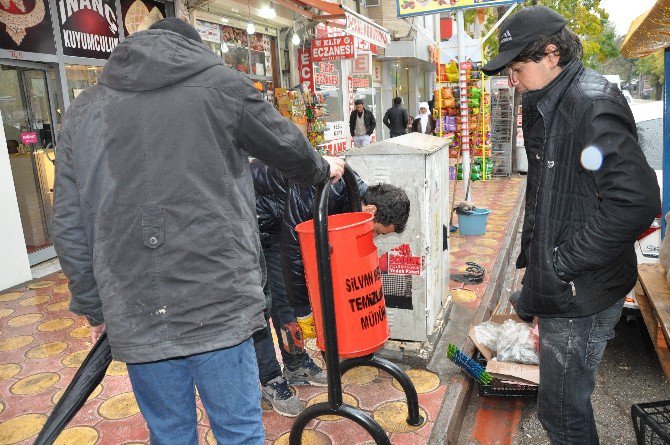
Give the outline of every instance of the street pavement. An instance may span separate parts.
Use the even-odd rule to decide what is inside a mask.
[[[30,445],[89,350],[89,328],[84,318],[73,315],[68,309],[70,296],[65,275],[57,272],[0,293],[0,444]],[[407,412],[399,385],[386,374],[370,367],[358,368],[343,376],[344,402],[359,407],[378,421],[388,433],[394,445],[444,444],[442,432],[455,428],[452,418],[459,417],[464,405],[452,403],[451,393],[465,387],[465,378],[455,366],[448,364],[442,350],[428,369],[404,366],[419,393],[420,411],[427,421],[417,428],[406,425]],[[489,295],[499,282],[496,272],[502,258],[507,258],[510,232],[515,232],[525,181],[522,177],[474,183],[472,189],[475,204],[492,209],[486,235],[469,237],[453,234],[450,241],[452,273],[464,272],[465,261],[474,261],[488,269],[484,284],[468,286],[451,283],[451,305],[447,318],[448,339],[462,346],[467,336],[467,325],[477,313],[496,303]],[[102,382],[63,433],[57,444],[95,445],[148,444],[148,431],[132,392],[125,364],[113,361]],[[303,438],[303,444],[334,445],[370,444],[370,438],[363,429],[348,421],[329,417],[323,417],[310,423]],[[287,445],[288,433],[294,419],[280,416],[264,403],[263,414],[267,445]],[[308,404],[325,401],[327,389],[302,386],[294,388],[299,397]],[[198,428],[200,443],[215,444],[206,414],[198,401]],[[310,353],[318,362],[320,355],[312,340],[307,345]]]
[[[636,441],[630,414],[632,404],[664,400],[670,400],[670,385],[664,375],[643,321],[637,312],[627,310],[616,327],[616,337],[609,342],[596,377],[596,387],[592,399],[601,445],[635,445]],[[545,445],[549,442],[537,418],[537,404],[534,398],[481,398],[473,390],[458,441],[458,445]],[[511,309],[506,301],[501,301],[502,313],[508,313]],[[519,273],[514,281],[514,288],[518,287],[521,277]]]

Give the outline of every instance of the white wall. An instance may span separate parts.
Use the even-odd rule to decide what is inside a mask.
[[[19,211],[9,158],[4,130],[2,123],[2,116],[0,113],[0,291],[32,279],[31,273]]]

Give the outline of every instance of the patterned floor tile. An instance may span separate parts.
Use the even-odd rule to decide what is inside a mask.
[[[61,272],[13,289],[0,292],[0,443],[27,445],[32,443],[39,429],[77,370],[90,348],[88,324],[85,319],[69,312],[70,293],[67,280]],[[380,421],[388,430],[393,444],[407,444],[418,445],[427,443],[446,390],[446,384],[439,381],[435,375],[422,370],[412,370],[408,373],[416,385],[422,414],[427,420],[421,427],[409,427],[405,421],[407,415],[404,394],[388,375],[373,368],[356,368],[343,377],[345,399]],[[133,396],[125,365],[114,361],[102,382],[69,425],[59,443],[113,445],[122,444],[129,445],[148,444],[149,433]],[[472,187],[472,201],[478,206],[491,208],[486,234],[479,236],[462,236],[457,232],[450,234],[450,273],[465,273],[466,261],[474,260],[487,270],[483,283],[471,286],[451,282],[452,291],[460,288],[470,301],[457,303],[475,311],[488,284],[488,273],[495,263],[520,193],[525,183],[521,178],[509,180],[476,181]],[[310,421],[302,444],[327,445],[352,445],[373,444],[365,430],[350,421],[337,418],[327,421]],[[271,410],[262,412],[267,445],[285,445],[294,419],[281,416]],[[296,394],[306,403],[327,399],[327,389],[305,386],[296,387]],[[200,443],[215,444],[207,417],[198,401]],[[321,357],[311,339],[307,344],[311,355],[317,359]],[[458,196],[464,195],[459,186]]]

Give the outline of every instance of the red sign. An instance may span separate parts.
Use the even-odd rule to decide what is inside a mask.
[[[352,64],[352,74],[356,74],[367,75],[372,73],[372,53],[368,52],[362,52],[357,54]]]
[[[461,62],[460,65],[460,69],[463,70],[471,70],[472,68],[472,62],[468,61],[469,62]]]
[[[302,49],[298,49],[298,66],[300,83],[306,86],[307,91],[314,91],[314,82],[313,69],[312,62],[310,56],[310,51]]]
[[[420,275],[422,268],[422,257],[412,256],[411,250],[409,244],[402,244],[391,250],[388,256],[388,273],[400,275]]]
[[[38,143],[38,137],[36,132],[27,132],[25,133],[21,133],[21,137],[23,145],[24,144],[34,144]]]
[[[332,155],[336,155],[343,151],[347,149],[347,141],[346,137],[341,139],[335,139],[324,144],[320,145],[320,147],[323,147],[328,154]]]
[[[355,54],[354,42],[354,38],[350,36],[337,36],[325,38],[313,39],[311,47],[312,55],[312,60],[315,62],[348,59],[354,58]]]
[[[377,46],[371,43],[360,38],[356,37],[355,39],[355,43],[356,51],[359,52],[370,52],[373,54],[377,54]]]
[[[317,69],[314,74],[314,81],[315,85],[319,88],[328,87],[335,87],[339,86],[340,82],[340,74],[333,63],[325,62],[321,62],[317,64]]]
[[[351,77],[352,81],[352,87],[355,89],[363,88],[363,89],[372,87],[372,76],[368,74],[369,75],[354,75]]]
[[[352,76],[348,76],[348,93],[349,105],[349,109],[353,111],[354,107],[354,103],[355,99],[354,100],[355,92],[353,86],[353,80]]]

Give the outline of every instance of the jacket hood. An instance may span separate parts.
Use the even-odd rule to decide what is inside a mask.
[[[105,66],[99,80],[101,84],[116,90],[129,91],[145,91],[157,89],[183,81],[215,65],[223,65],[223,60],[201,44],[172,31],[160,29],[152,29],[133,34],[127,38],[116,47]]]

